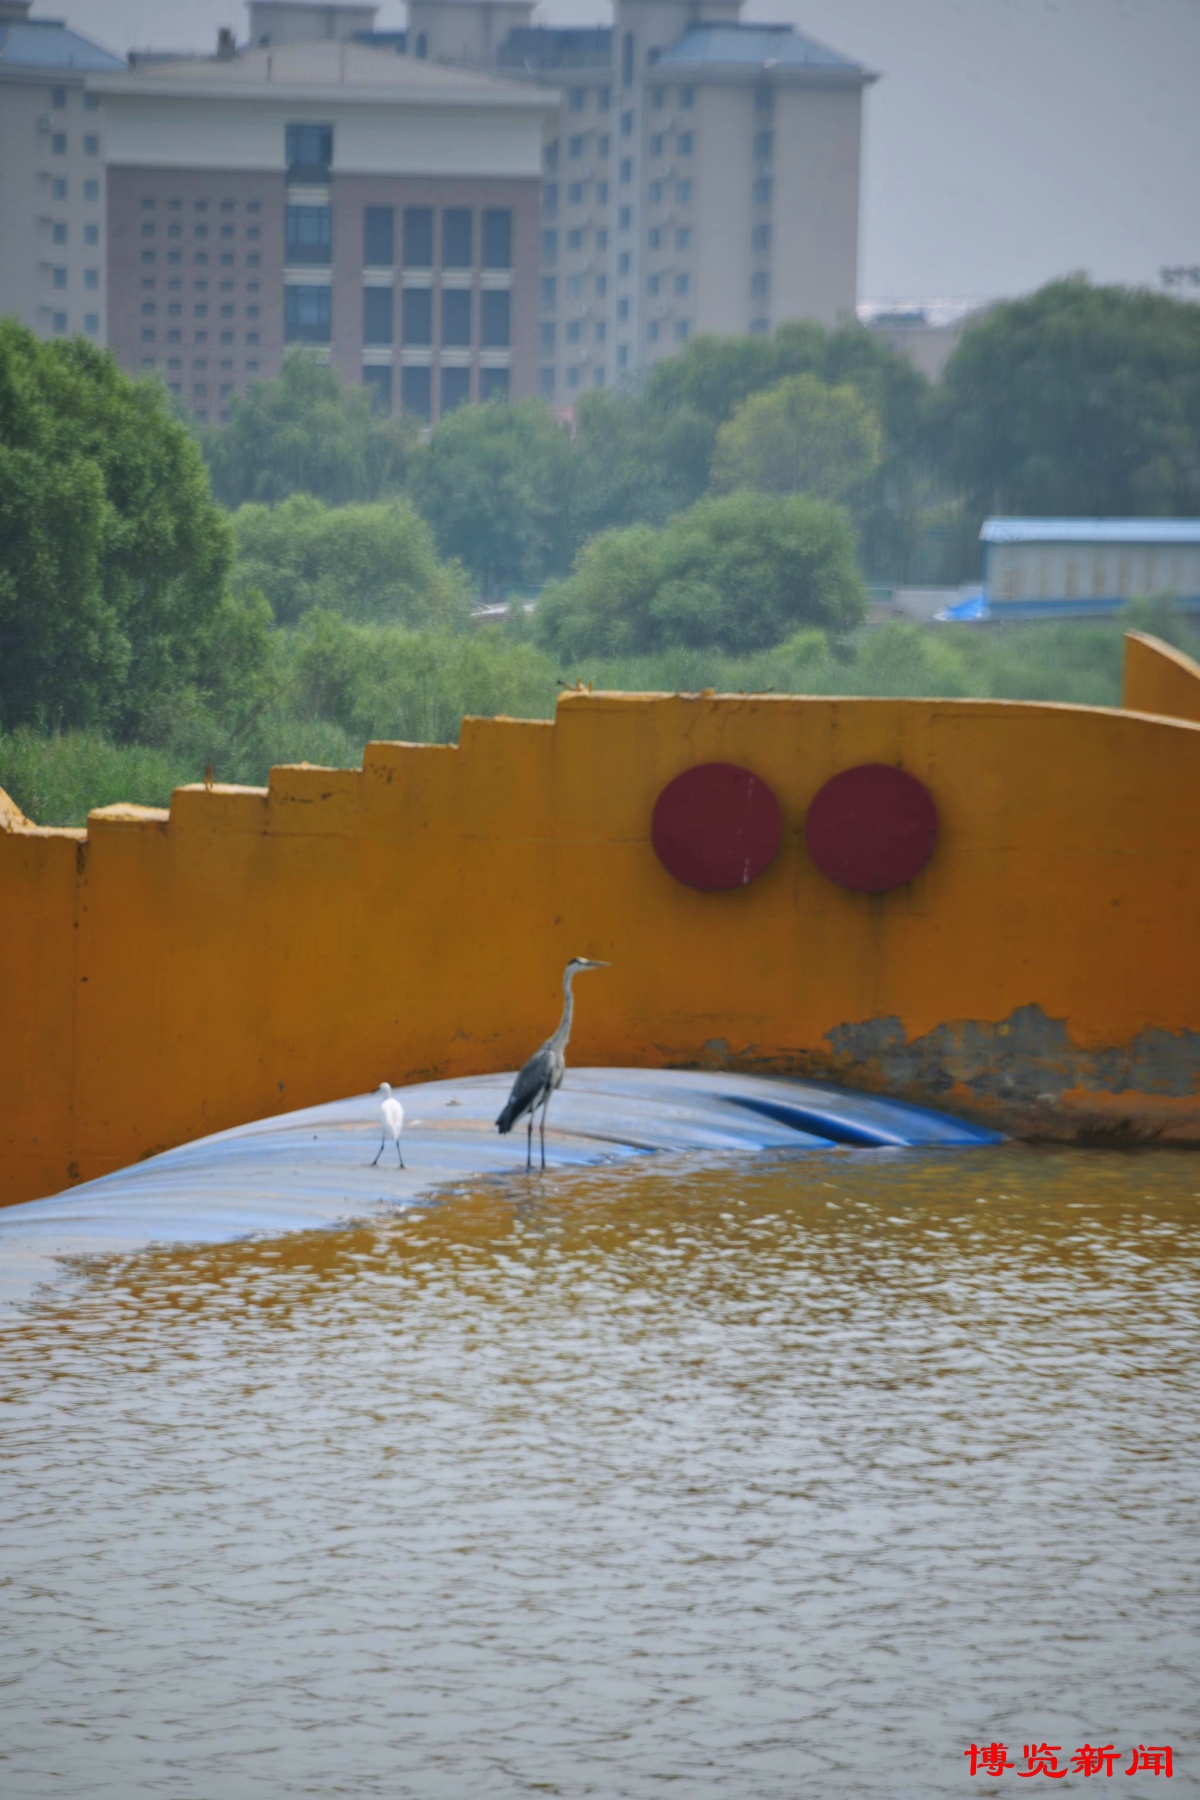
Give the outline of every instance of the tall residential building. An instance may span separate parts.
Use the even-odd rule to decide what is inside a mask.
[[[122,61],[56,21],[29,18],[30,0],[0,0],[0,315],[14,315],[41,336],[83,333],[102,342],[105,329],[104,261],[104,120],[95,97],[84,91],[88,73],[122,69]]]
[[[340,26],[370,24],[372,9],[255,2],[250,29],[261,40],[238,52],[226,33],[216,57],[139,61],[131,71],[89,81],[107,116],[108,343],[131,372],[156,370],[202,421],[225,418],[232,395],[277,372],[288,343],[315,345],[346,380],[368,384],[382,406],[436,419],[464,401],[537,392],[538,209],[544,122],[559,98],[480,71],[449,68],[395,54],[395,45],[364,44]]]
[[[563,91],[545,142],[539,301],[539,386],[545,397],[567,404],[584,388],[610,383],[677,350],[695,333],[765,333],[786,319],[809,318],[830,324],[856,307],[862,94],[875,76],[858,63],[785,25],[741,24],[739,0],[615,0],[613,28],[538,28],[523,0],[410,0],[407,52],[412,59],[495,69]]]

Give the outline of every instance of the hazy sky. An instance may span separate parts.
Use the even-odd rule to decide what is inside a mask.
[[[882,75],[867,96],[860,299],[990,297],[1024,291],[1057,274],[1084,268],[1096,279],[1155,284],[1162,264],[1200,264],[1200,0],[746,0],[743,18],[788,21],[863,61]],[[66,16],[78,29],[121,54],[130,47],[210,48],[222,23],[245,35],[246,13],[239,0],[35,0],[35,14]],[[546,0],[538,16],[548,23],[606,23],[612,15],[601,0]],[[380,27],[404,22],[401,0],[382,0]]]

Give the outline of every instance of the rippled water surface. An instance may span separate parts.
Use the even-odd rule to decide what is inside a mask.
[[[914,1796],[1044,1790],[1045,1780],[968,1778],[963,1748],[1002,1739],[1020,1768],[1026,1742],[1115,1744],[1126,1751],[1112,1780],[1071,1775],[1051,1791],[1197,1794],[1197,1508],[1200,1157],[1005,1150],[842,1154],[701,1164],[677,1161],[471,1187],[365,1227],[217,1248],[152,1253],[79,1271],[4,1328],[0,1459],[0,1795],[78,1800],[514,1796]],[[1120,1773],[1136,1743],[1174,1746],[1174,1782]]]

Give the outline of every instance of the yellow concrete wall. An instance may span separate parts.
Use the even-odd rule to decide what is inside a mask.
[[[1122,704],[1128,709],[1200,723],[1200,665],[1183,653],[1150,636],[1138,632],[1125,635]]]
[[[0,818],[0,1195],[7,1202],[53,1191],[213,1130],[376,1085],[516,1066],[557,1019],[561,965],[575,951],[611,959],[612,970],[581,983],[572,1058],[576,1063],[723,1066],[812,1072],[916,1097],[1031,1135],[1200,1138],[1200,933],[1200,727],[1122,711],[1001,703],[568,694],[554,723],[465,720],[459,748],[369,745],[362,771],[277,768],[268,790],[182,788],[167,813],[120,806],[92,814],[86,836]],[[930,866],[908,887],[875,897],[845,893],[820,876],[803,847],[804,811],[828,776],[865,760],[901,765],[929,784],[941,813],[941,839]],[[784,844],[776,863],[747,890],[705,895],[678,885],[658,863],[649,840],[651,810],[662,785],[692,764],[719,759],[745,764],[774,785],[785,814]]]

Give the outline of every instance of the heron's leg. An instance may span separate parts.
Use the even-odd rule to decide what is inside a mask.
[[[535,1107],[531,1107],[529,1115],[529,1121],[527,1135],[527,1172],[531,1172],[532,1164],[532,1133],[534,1122]]]
[[[375,1167],[379,1161],[386,1143],[386,1129],[385,1127],[381,1140],[380,1146],[376,1156],[370,1166]]]
[[[403,1170],[405,1166],[403,1160],[399,1135],[396,1139],[396,1144],[399,1166]]]
[[[545,1125],[550,1095],[548,1093],[542,1108],[540,1130],[541,1152],[541,1169],[545,1171]]]

